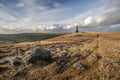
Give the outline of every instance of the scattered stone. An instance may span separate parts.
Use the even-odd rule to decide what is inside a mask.
[[[81,55],[75,55],[72,57],[77,57],[78,60],[82,60],[84,57]]]
[[[49,48],[54,48],[56,46],[54,45],[50,45]]]
[[[114,62],[113,65],[118,66],[120,66],[120,62]]]
[[[99,57],[95,54],[91,54],[90,57],[93,58],[97,60],[98,58]]]
[[[27,48],[25,47],[16,47],[16,52],[22,54],[27,51]]]
[[[12,77],[23,76],[25,76],[27,73],[22,70],[18,70],[20,71],[15,72]]]
[[[58,54],[59,57],[66,56],[67,56],[67,52],[68,51],[64,50],[59,53]]]
[[[12,51],[8,48],[9,49],[5,49],[1,50],[0,48],[0,54],[4,53],[8,53]]]
[[[23,47],[19,49],[20,52],[24,52],[28,49],[27,48]]]
[[[62,50],[60,48],[56,48],[56,51],[59,52]]]
[[[0,50],[0,53],[6,53],[2,50]]]
[[[74,62],[74,67],[80,69],[84,69],[85,68],[84,65],[77,62],[75,64]]]
[[[0,64],[5,64],[10,62],[11,64],[12,65],[16,67],[20,65],[21,65],[20,59],[16,56],[14,57],[6,57],[0,60]]]
[[[67,60],[64,58],[59,58],[56,60],[56,64],[61,65],[65,65],[63,64],[67,63]]]
[[[45,61],[49,61],[47,62],[51,61],[51,53],[49,49],[45,48],[34,48],[36,49],[31,49],[33,50],[29,51],[29,55],[28,55],[23,59],[26,64],[28,64],[32,63],[32,64],[36,63],[36,62],[41,60]]]
[[[82,64],[78,62],[77,62],[73,64],[73,67],[80,70],[81,71],[88,70],[89,68],[89,66]]]
[[[0,60],[0,64],[4,64],[8,63],[11,59],[13,57],[6,57]]]
[[[79,56],[78,59],[81,60],[85,57],[82,56]]]
[[[59,53],[66,54],[68,52],[65,50],[63,50]]]
[[[96,34],[96,38],[99,38],[101,36],[98,34]]]
[[[8,67],[0,67],[0,74],[9,69]]]
[[[95,62],[98,61],[101,57],[96,54],[93,53],[88,56],[89,62],[91,64],[97,63]]]
[[[12,65],[16,67],[20,66],[21,64],[20,60],[18,59],[13,59],[11,62]]]

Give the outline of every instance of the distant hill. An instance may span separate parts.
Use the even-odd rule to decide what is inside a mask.
[[[0,43],[14,43],[25,42],[38,41],[47,39],[52,38],[63,35],[62,33],[24,33],[20,34],[0,34]]]

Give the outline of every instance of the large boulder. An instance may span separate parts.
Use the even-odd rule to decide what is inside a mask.
[[[37,48],[33,49],[29,51],[28,50],[28,55],[24,58],[24,62],[27,64],[33,63],[31,64],[33,64],[39,61],[49,61],[47,62],[51,61],[51,53],[49,49],[45,48]]]

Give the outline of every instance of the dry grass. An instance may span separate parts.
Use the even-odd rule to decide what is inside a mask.
[[[0,64],[0,80],[27,80],[25,79],[30,80],[120,80],[120,34],[118,31],[117,33],[111,32],[103,32],[101,33],[90,32],[86,33],[75,33],[58,37],[39,42],[30,42],[15,44],[4,45],[0,45],[0,51],[1,51],[0,55],[0,59],[1,59],[8,56],[19,56],[22,58],[23,58],[28,54],[26,54],[28,50],[33,48],[36,47],[45,47],[50,48],[53,56],[52,58],[52,62],[49,62],[51,63],[41,61],[33,65],[24,65],[24,64],[16,68],[17,67],[14,67],[8,63],[4,64]],[[21,52],[20,50],[21,48],[25,48],[25,52]],[[14,75],[14,74],[19,71],[22,74]]]

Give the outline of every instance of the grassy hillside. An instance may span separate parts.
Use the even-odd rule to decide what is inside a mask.
[[[56,37],[64,34],[50,33],[24,33],[22,34],[0,34],[0,43],[17,43],[21,42],[34,41],[38,41],[47,39]]]
[[[86,32],[82,33],[75,33],[67,35],[65,35],[49,39],[41,41],[30,42],[26,42],[15,44],[8,44],[10,45],[4,44],[0,45],[0,80],[120,80],[120,32],[115,33],[111,32]],[[49,54],[48,56],[49,52],[49,49],[52,55],[50,59],[46,58],[43,59],[45,60],[40,60],[37,58],[39,54],[43,53],[39,57],[43,56],[46,57],[46,56],[50,57]],[[34,63],[30,64],[25,63],[27,59],[28,61],[28,56],[30,60],[34,60]],[[42,51],[40,51],[40,48],[43,48]],[[37,53],[36,58],[35,57],[35,53],[36,55]],[[37,51],[34,50],[37,49]]]

